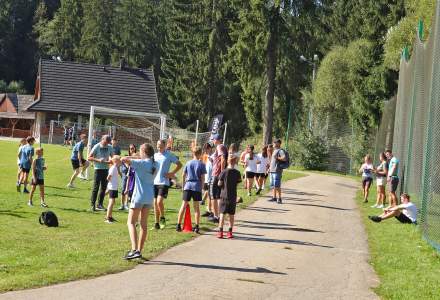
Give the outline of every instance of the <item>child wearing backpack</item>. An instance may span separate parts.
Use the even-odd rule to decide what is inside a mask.
[[[109,168],[109,172],[107,178],[108,183],[107,188],[109,196],[109,200],[105,222],[110,224],[116,222],[116,221],[112,216],[113,207],[115,202],[118,197],[119,177],[119,173],[118,169],[121,164],[120,156],[116,155],[114,155],[111,160],[112,164],[113,165]]]
[[[33,196],[36,189],[37,185],[39,186],[40,194],[40,203],[41,207],[46,208],[49,206],[45,203],[44,194],[44,172],[47,168],[45,165],[45,161],[43,157],[43,148],[38,148],[35,152],[37,157],[32,163],[32,185],[29,197],[28,205],[33,207]]]
[[[270,178],[273,197],[270,201],[279,203],[277,204],[282,204],[281,193],[281,185],[282,173],[284,169],[288,168],[289,164],[290,164],[288,152],[281,148],[281,139],[276,139],[273,143],[273,151],[270,162],[269,167]]]

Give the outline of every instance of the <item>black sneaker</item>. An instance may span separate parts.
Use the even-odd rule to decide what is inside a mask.
[[[126,252],[128,253],[122,258],[126,260],[131,260],[136,258],[140,258],[141,257],[141,253],[139,251],[135,250],[129,250],[131,251]]]
[[[28,194],[29,192],[25,187],[23,190],[23,194],[24,193]]]
[[[17,190],[17,192],[21,192],[21,185],[17,184],[16,186]]]
[[[125,210],[125,206],[121,205],[118,209],[120,211],[121,211]]]
[[[277,202],[277,199],[275,198],[271,198],[271,199],[267,201],[271,202]]]
[[[257,195],[259,195],[261,193],[261,189],[257,189],[256,194]]]
[[[176,230],[177,232],[181,232],[182,231],[181,224],[177,224],[176,226]]]
[[[159,223],[155,223],[154,226],[149,230],[159,230],[160,228],[160,227]]]
[[[201,203],[202,206],[205,205],[205,200],[202,200]]]
[[[207,211],[200,216],[204,217],[208,217],[212,214],[208,211]]]
[[[219,218],[218,217],[214,217],[214,221],[212,221],[216,224],[220,223],[219,222]]]
[[[96,208],[97,211],[106,211],[106,207],[105,209],[102,205],[98,205]]]
[[[368,218],[374,222],[378,223],[382,221],[382,219],[378,216],[368,216]]]
[[[95,206],[91,206],[90,211],[91,212],[96,212],[96,210]]]
[[[108,218],[105,218],[105,223],[107,223],[111,224],[117,222],[116,219],[115,219],[112,217]]]
[[[280,198],[278,198],[277,201],[278,204],[282,204],[282,199]]]
[[[195,225],[193,229],[193,232],[199,234],[200,232],[199,225]]]
[[[207,217],[208,221],[211,222],[215,222],[215,217],[212,215],[211,215]]]

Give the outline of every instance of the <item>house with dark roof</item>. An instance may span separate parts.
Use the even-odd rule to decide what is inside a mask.
[[[80,126],[88,121],[91,106],[96,106],[114,109],[158,114],[160,113],[153,71],[148,69],[137,69],[126,67],[122,60],[119,67],[73,62],[64,62],[42,59],[40,62],[34,97],[35,101],[26,110],[37,113],[34,129],[34,134],[37,138],[46,133],[51,120],[67,120],[74,122]]]
[[[26,137],[30,135],[33,127],[35,116],[35,112],[29,112],[25,109],[34,102],[33,95],[18,95],[14,93],[8,93],[4,94],[0,94],[0,136],[17,137]]]

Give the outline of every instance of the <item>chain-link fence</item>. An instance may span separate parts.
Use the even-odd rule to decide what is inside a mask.
[[[419,24],[419,32],[414,45],[414,49],[410,60],[406,50],[402,56],[399,78],[399,85],[396,106],[396,113],[394,127],[393,152],[400,161],[401,192],[408,192],[420,211],[419,224],[424,236],[433,246],[440,250],[440,108],[440,5],[437,5],[436,15],[431,35],[427,41],[423,43],[423,25]],[[383,141],[383,134],[379,128],[376,150]]]

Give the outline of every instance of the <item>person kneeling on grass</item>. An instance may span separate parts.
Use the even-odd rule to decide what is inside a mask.
[[[178,219],[176,227],[176,231],[182,231],[181,224],[185,211],[191,200],[193,198],[193,203],[195,219],[196,224],[193,230],[195,233],[199,233],[200,213],[199,203],[202,201],[202,185],[205,173],[207,173],[205,165],[200,159],[202,155],[202,150],[199,146],[195,146],[193,150],[193,159],[186,164],[182,175],[183,186],[183,201],[179,212]]]
[[[37,158],[32,162],[32,170],[33,170],[32,174],[33,176],[32,181],[32,185],[28,203],[29,206],[33,206],[33,201],[32,203],[34,193],[36,189],[37,184],[38,185],[40,190],[40,202],[41,207],[46,208],[48,207],[44,199],[44,170],[46,170],[45,161],[43,157],[43,149],[39,147],[36,151]]]
[[[123,157],[122,162],[130,166],[135,172],[135,183],[133,195],[130,206],[127,223],[131,242],[131,249],[123,258],[129,260],[142,257],[141,252],[142,252],[147,235],[147,225],[149,210],[153,207],[154,191],[154,181],[159,165],[154,159],[154,148],[149,144],[143,144],[140,148],[140,153],[141,159],[135,159],[128,157]],[[136,229],[136,223],[140,220],[140,226],[139,239]]]
[[[236,208],[237,190],[237,186],[241,181],[241,175],[239,171],[234,168],[237,162],[237,156],[231,154],[228,158],[228,165],[226,169],[222,171],[219,177],[218,186],[221,187],[220,199],[219,208],[220,212],[219,229],[217,236],[219,238],[223,238],[223,228],[224,224],[225,214],[229,214],[229,229],[227,234],[227,238],[233,238],[232,232],[233,230],[235,212]]]
[[[400,196],[401,204],[397,206],[392,206],[385,208],[383,214],[379,216],[369,216],[369,219],[375,222],[380,222],[383,220],[388,219],[394,217],[402,223],[411,224],[417,224],[417,208],[415,204],[410,201],[410,196],[405,193]]]
[[[107,188],[109,196],[109,200],[107,210],[105,221],[107,223],[111,223],[109,224],[116,222],[116,221],[112,216],[113,207],[115,202],[118,197],[118,188],[119,184],[118,169],[120,167],[121,163],[120,157],[118,155],[114,155],[111,159],[111,163],[112,165],[109,170],[109,175],[108,173],[107,179],[108,183]]]

